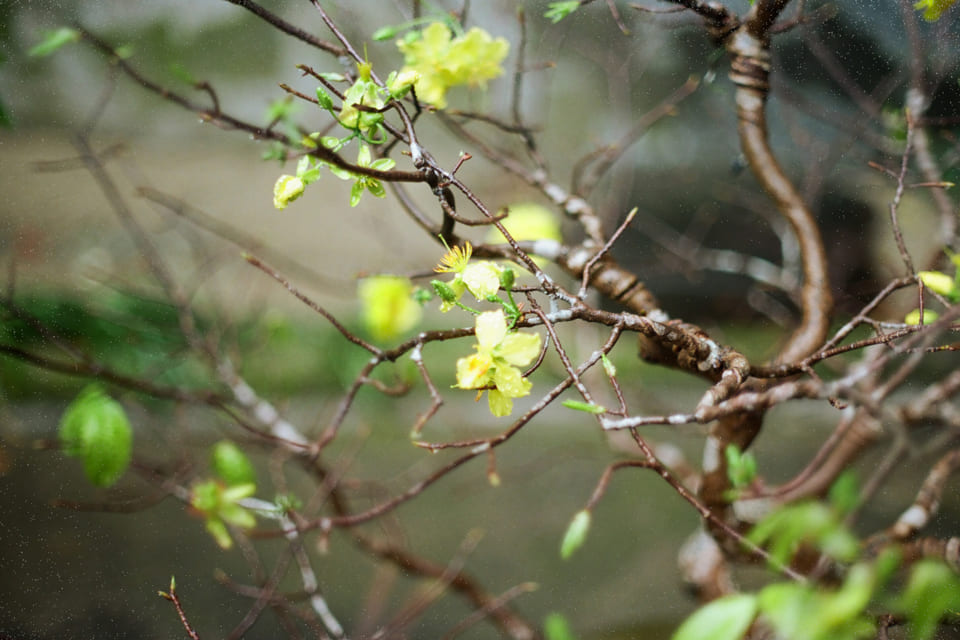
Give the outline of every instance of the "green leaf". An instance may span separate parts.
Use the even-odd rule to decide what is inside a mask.
[[[297,510],[302,508],[303,504],[302,500],[294,494],[279,494],[274,498],[274,503],[279,511],[283,513],[293,510]]]
[[[371,38],[375,41],[385,41],[393,38],[399,33],[399,29],[396,26],[388,25],[378,29],[372,34]]]
[[[555,24],[562,20],[580,7],[580,0],[568,0],[570,1],[551,2],[548,7],[548,10],[544,13],[544,17],[550,20]]]
[[[321,86],[316,89],[316,94],[319,106],[324,109],[328,111],[332,111],[334,107],[333,101],[331,97]]]
[[[734,488],[740,489],[751,484],[755,478],[757,473],[757,464],[755,458],[751,452],[742,453],[737,446],[731,444],[726,448],[725,453],[727,464],[727,475]]]
[[[70,43],[80,40],[80,33],[74,29],[63,27],[58,29],[44,32],[42,40],[28,51],[28,56],[33,57],[42,57],[49,56],[63,46]]]
[[[590,527],[592,517],[589,510],[584,509],[576,513],[568,527],[562,540],[560,554],[562,559],[566,560],[578,549],[583,545]]]
[[[132,429],[122,406],[108,396],[97,385],[91,385],[82,391],[66,409],[60,423],[59,435],[65,454],[82,459],[86,477],[95,486],[108,487],[114,484],[125,471],[131,458],[132,440]]]
[[[180,63],[174,63],[169,66],[169,72],[176,78],[186,84],[190,85],[194,85],[198,84],[198,80],[194,77],[186,67]]]
[[[214,472],[229,486],[249,484],[256,486],[256,473],[251,462],[244,452],[235,444],[228,440],[221,440],[215,444],[211,451],[211,466]]]
[[[856,475],[852,470],[848,470],[842,473],[829,489],[829,499],[831,504],[838,513],[842,514],[846,514],[850,512],[856,507],[860,500],[858,483]]]
[[[351,186],[350,201],[350,207],[356,207],[359,203],[361,198],[364,191],[365,186],[362,180],[358,180]]]
[[[935,560],[922,560],[914,565],[909,578],[908,583],[897,604],[897,609],[905,614],[908,619],[911,632],[910,637],[915,640],[926,640],[932,637],[942,616],[946,613],[960,611],[960,578],[943,563]]]
[[[605,407],[598,405],[570,399],[562,401],[562,405],[567,408],[574,410],[581,411],[593,414],[601,414],[607,411]]]
[[[132,57],[134,53],[133,45],[129,44],[125,44],[127,45],[122,45],[116,48],[113,52],[116,57],[122,60],[126,60]]]
[[[611,378],[616,377],[617,373],[616,367],[606,354],[602,354],[601,359],[602,365],[607,376]]]
[[[226,526],[223,521],[215,517],[208,517],[205,523],[205,527],[220,547],[225,550],[231,548],[233,544],[232,539]]]
[[[818,502],[803,502],[778,509],[762,520],[749,534],[749,539],[759,545],[769,544],[771,557],[775,563],[787,564],[798,549],[804,543],[813,544],[827,554],[839,560],[851,560],[858,554],[859,542],[843,525],[836,511]]]
[[[561,613],[555,612],[551,612],[545,617],[543,625],[544,631],[544,636],[546,640],[576,640],[576,637],[572,630],[568,621]]]
[[[875,623],[863,613],[871,598],[876,584],[874,568],[864,563],[852,568],[841,590],[826,590],[821,587],[792,583],[775,583],[763,588],[757,596],[759,609],[781,637],[797,640],[850,640],[871,637],[875,634]]]
[[[682,623],[671,640],[737,640],[743,637],[756,615],[758,605],[756,596],[749,594],[734,594],[713,601],[699,609]]]

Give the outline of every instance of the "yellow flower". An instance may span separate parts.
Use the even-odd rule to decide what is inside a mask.
[[[434,271],[440,273],[459,273],[463,271],[467,264],[472,254],[472,245],[467,241],[462,248],[458,245],[451,248],[446,253],[441,259],[439,264],[434,267]]]
[[[500,268],[494,263],[487,261],[481,261],[469,265],[461,272],[460,277],[468,290],[479,300],[485,300],[490,296],[495,295],[499,289],[500,283]]]
[[[453,308],[464,292],[468,290],[479,300],[485,300],[490,296],[495,295],[499,289],[501,268],[492,262],[482,261],[471,263],[472,247],[469,242],[465,242],[463,246],[457,246],[448,249],[438,264],[434,267],[434,271],[440,273],[455,273],[454,279],[446,284],[448,288],[446,297],[442,296],[441,311],[446,312]]]
[[[525,203],[508,206],[508,216],[502,222],[505,228],[516,241],[529,241],[545,239],[554,240],[558,242],[562,241],[557,215],[539,204]],[[486,240],[492,243],[502,243],[507,241],[496,227],[491,227]]]
[[[493,39],[485,30],[474,27],[464,34],[454,37],[449,27],[441,22],[434,22],[424,29],[418,38],[411,41],[399,40],[396,44],[405,57],[405,65],[398,77],[414,73],[420,74],[414,85],[418,98],[439,108],[446,108],[446,93],[450,87],[459,85],[482,86],[486,81],[502,74],[503,70],[500,64],[509,51],[509,45],[504,38]]]
[[[563,242],[558,218],[552,211],[541,205],[530,203],[523,203],[508,206],[508,215],[501,223],[515,240],[520,241],[552,240],[558,242]],[[486,240],[490,243],[505,243],[506,239],[497,227],[490,227]],[[542,268],[546,266],[546,260],[535,258],[537,265]]]
[[[416,84],[421,78],[421,74],[411,69],[405,69],[399,73],[393,73],[388,77],[387,88],[391,96],[395,98],[401,98],[409,92],[410,88]]]
[[[528,395],[532,386],[529,380],[523,378],[519,367],[528,365],[539,353],[541,336],[532,333],[508,332],[506,317],[501,309],[480,314],[476,320],[477,353],[458,359],[457,364],[457,386],[462,389],[483,389],[491,387],[488,400],[491,413],[497,417],[509,415],[512,411],[512,399]]]
[[[915,309],[908,313],[905,318],[904,323],[908,325],[919,325],[921,324],[926,325],[935,322],[939,316],[936,312],[928,309],[924,309],[921,323],[920,309]]]
[[[363,306],[362,315],[368,331],[377,341],[387,341],[401,335],[416,326],[422,315],[421,307],[412,296],[414,286],[408,278],[389,275],[380,275],[363,279],[358,286],[358,293]]]
[[[949,297],[955,294],[957,286],[953,278],[939,271],[920,271],[919,276],[925,286],[931,290],[943,296]]]
[[[957,0],[920,0],[914,4],[915,10],[924,10],[924,19],[928,21],[935,21],[939,19],[943,13],[954,4]]]
[[[273,205],[278,209],[285,209],[290,203],[298,198],[304,193],[305,187],[304,181],[299,176],[281,175],[275,183]]]

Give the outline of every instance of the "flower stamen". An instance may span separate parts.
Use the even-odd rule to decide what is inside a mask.
[[[468,240],[463,246],[457,245],[448,249],[447,253],[441,258],[440,262],[434,267],[434,271],[438,273],[461,273],[466,267],[472,254],[472,246]]]

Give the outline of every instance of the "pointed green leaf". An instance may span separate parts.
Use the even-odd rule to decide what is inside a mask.
[[[364,191],[365,186],[362,180],[357,180],[351,188],[350,201],[350,207],[356,207],[359,203],[361,198]]]
[[[567,559],[579,548],[583,545],[590,527],[592,517],[589,510],[584,509],[578,512],[571,521],[565,533],[561,546],[560,554],[562,559]]]
[[[321,86],[316,89],[316,94],[318,101],[319,106],[324,109],[329,111],[333,110],[334,105],[333,101],[331,97]]]
[[[381,41],[388,40],[396,36],[399,30],[396,26],[389,25],[377,29],[371,36],[374,41]]]
[[[684,621],[673,636],[671,640],[738,640],[743,637],[756,615],[757,609],[757,598],[752,594],[735,594],[718,599],[702,607]]]
[[[33,57],[42,57],[50,55],[66,44],[78,41],[80,37],[80,33],[74,29],[63,27],[58,29],[44,32],[42,40],[28,51],[28,56]]]
[[[249,484],[256,485],[256,473],[251,462],[244,452],[232,442],[227,440],[223,440],[216,443],[211,451],[211,466],[214,472],[229,486]]]
[[[593,414],[601,414],[606,412],[606,408],[602,406],[598,405],[570,399],[562,401],[562,405],[567,408],[574,410],[581,411]]]

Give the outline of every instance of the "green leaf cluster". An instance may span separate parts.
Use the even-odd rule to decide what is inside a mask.
[[[555,24],[559,22],[578,9],[581,4],[579,0],[568,0],[564,1],[552,2],[548,5],[548,10],[544,13],[544,17],[550,20]]]
[[[727,464],[727,475],[734,489],[741,489],[750,485],[756,477],[757,473],[757,463],[755,458],[751,452],[741,452],[739,448],[732,444],[727,446],[725,452],[725,456]]]
[[[924,19],[928,21],[935,21],[939,20],[943,13],[955,4],[957,0],[920,0],[914,4],[915,9],[924,11]]]
[[[132,446],[132,429],[123,407],[109,396],[97,385],[91,385],[84,389],[66,409],[60,422],[59,436],[65,455],[81,458],[85,474],[92,484],[99,487],[108,487],[114,484],[124,473],[130,462]]]
[[[785,506],[775,511],[757,525],[748,537],[753,542],[759,545],[768,545],[772,560],[780,565],[787,564],[803,544],[811,545],[835,559],[841,561],[851,561],[859,551],[859,541],[843,524],[841,514],[835,509],[821,503],[812,501]]]
[[[227,526],[228,524],[244,529],[254,528],[256,521],[254,515],[237,502],[253,495],[257,487],[251,483],[228,486],[218,480],[207,480],[194,485],[191,492],[190,505],[204,518],[206,529],[222,549],[232,548],[233,541]]]
[[[956,615],[960,610],[960,577],[942,562],[931,560],[922,560],[914,565],[905,589],[895,603],[895,610],[906,616],[909,622],[911,638],[923,640],[933,637],[939,620],[946,614],[950,613]]]

